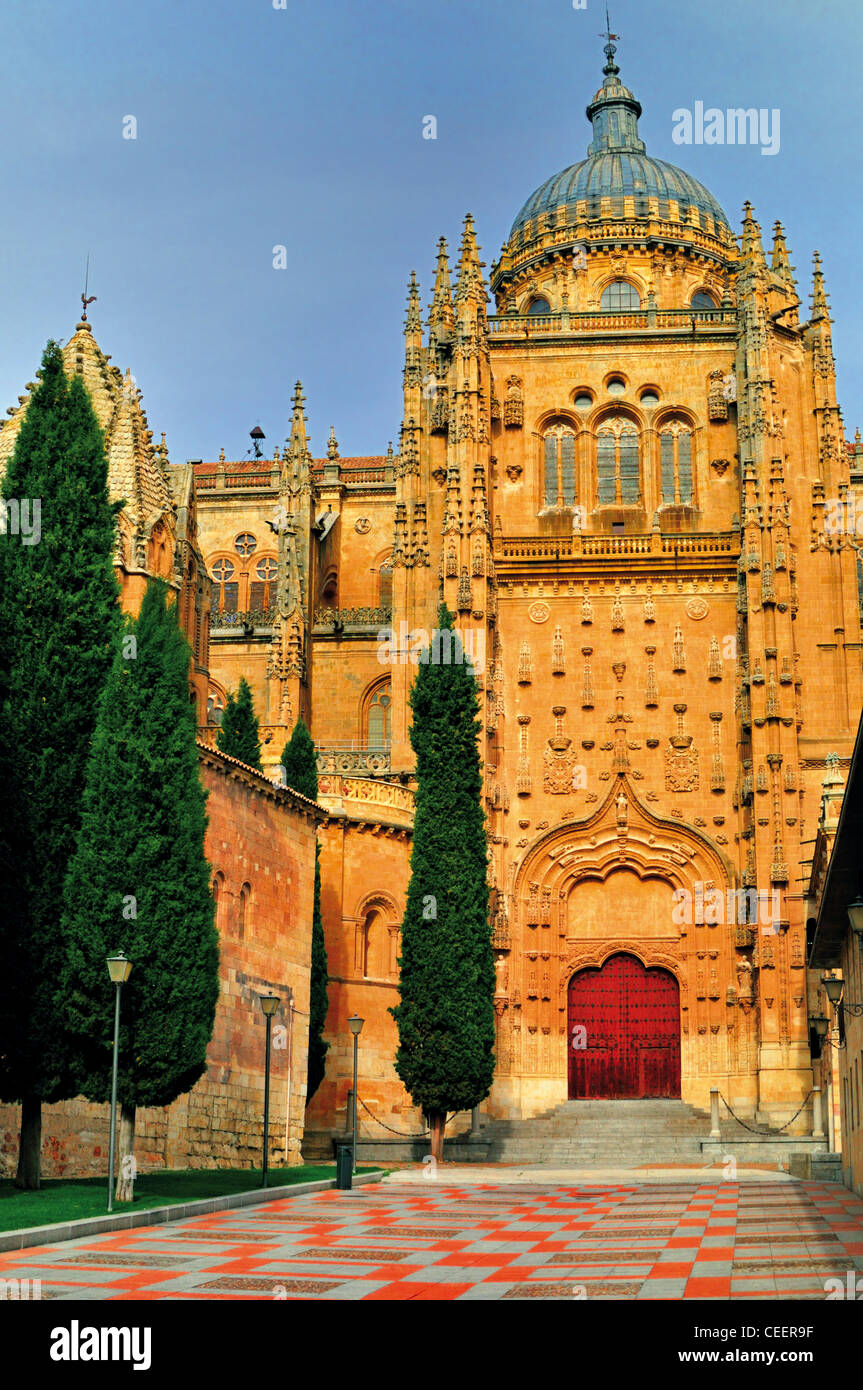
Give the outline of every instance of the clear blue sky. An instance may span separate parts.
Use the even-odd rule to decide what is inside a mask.
[[[284,10],[267,0],[5,0],[0,15],[3,91],[0,133],[1,409],[15,402],[49,337],[68,338],[78,317],[85,257],[91,255],[91,317],[98,340],[120,368],[131,367],[142,389],[151,427],[166,431],[172,459],[246,456],[249,429],[259,420],[270,446],[285,439],[295,378],[305,383],[313,452],[321,455],[332,423],[343,455],[384,452],[400,423],[405,285],[415,267],[427,304],[437,238],[444,233],[455,252],[465,211],[474,213],[485,260],[495,259],[522,202],[542,180],[584,156],[590,131],[583,109],[601,80],[604,9],[594,0],[578,11],[569,0],[288,0]],[[711,188],[737,230],[743,201],[751,198],[767,242],[775,218],[783,220],[808,312],[812,250],[821,250],[834,317],[839,396],[848,435],[863,421],[863,323],[858,225],[860,168],[859,70],[863,19],[861,0],[727,0],[713,7],[686,0],[614,0],[610,10],[622,75],[645,107],[640,130],[650,153],[682,165]],[[701,99],[706,106],[781,109],[781,150],[772,158],[755,147],[677,146],[671,140],[673,111]],[[272,269],[272,247],[287,246],[289,269]],[[421,138],[426,115],[437,117],[438,139]],[[137,117],[138,139],[122,139],[126,115]]]

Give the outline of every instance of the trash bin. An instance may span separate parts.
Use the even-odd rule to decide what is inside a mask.
[[[352,1186],[353,1155],[351,1145],[341,1144],[337,1146],[336,1163],[337,1172],[336,1176],[338,1189],[351,1190]]]

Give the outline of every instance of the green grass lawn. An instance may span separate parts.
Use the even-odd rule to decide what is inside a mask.
[[[45,1180],[40,1191],[22,1192],[14,1186],[11,1179],[0,1180],[0,1232],[34,1226],[60,1223],[107,1214],[107,1177],[74,1180]],[[202,1170],[167,1170],[139,1175],[135,1183],[135,1197],[131,1203],[115,1204],[115,1214],[215,1197],[260,1188],[261,1170]],[[274,1187],[303,1182],[335,1178],[335,1164],[269,1169],[267,1185]],[[381,1171],[371,1166],[359,1166],[359,1173]]]

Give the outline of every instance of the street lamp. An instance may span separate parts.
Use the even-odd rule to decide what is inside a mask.
[[[108,1213],[113,1212],[114,1160],[116,1130],[120,1005],[120,995],[122,986],[128,979],[133,965],[122,951],[106,959],[110,979],[115,986],[115,1009],[110,1120],[108,1195]]]
[[[847,909],[850,925],[853,932],[857,937],[859,942],[863,945],[863,899],[859,895],[849,904]]]
[[[358,1113],[357,1108],[358,1100],[357,1096],[358,1076],[358,1037],[363,1027],[364,1021],[361,1017],[354,1015],[348,1019],[348,1025],[353,1037],[353,1123],[352,1146],[352,1173],[357,1172],[357,1119]]]
[[[820,981],[825,990],[830,1004],[835,1009],[841,998],[844,987],[844,980],[826,976],[823,976]]]
[[[810,1016],[810,1024],[816,1035],[821,1040],[826,1039],[830,1027],[829,1020],[826,1016],[822,1015]]]
[[[272,1019],[280,1003],[279,996],[271,992],[266,995],[259,996],[262,1009],[266,1022],[265,1084],[263,1149],[262,1176],[262,1187],[266,1188],[268,1183],[269,1106],[270,1086],[271,1026]]]

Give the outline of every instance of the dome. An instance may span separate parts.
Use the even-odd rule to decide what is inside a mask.
[[[586,110],[593,127],[593,137],[585,159],[546,180],[525,202],[511,228],[510,241],[524,232],[527,223],[544,214],[555,220],[562,205],[566,209],[565,222],[606,217],[646,217],[651,214],[685,223],[693,220],[690,215],[694,210],[699,227],[722,236],[730,232],[730,223],[716,199],[698,180],[672,164],[649,156],[637,130],[642,107],[630,90],[619,81],[619,69],[614,61],[615,46],[610,40],[606,47],[605,80]],[[629,209],[623,200],[632,200]]]
[[[567,208],[567,221],[576,221],[577,203],[585,202],[587,216],[600,216],[600,199],[608,199],[606,206],[614,218],[626,216],[624,198],[634,198],[634,216],[646,216],[649,210],[648,199],[657,199],[659,217],[671,216],[670,202],[677,202],[679,221],[686,221],[691,208],[697,209],[702,226],[708,218],[717,226],[730,230],[728,219],[715,198],[698,180],[676,166],[636,151],[610,150],[588,157],[546,180],[526,201],[512,225],[510,237],[520,232],[528,221],[544,214],[555,216],[562,203]]]

